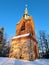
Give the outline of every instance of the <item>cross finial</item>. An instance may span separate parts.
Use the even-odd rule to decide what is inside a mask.
[[[26,6],[25,4],[26,8],[28,7],[27,3]]]

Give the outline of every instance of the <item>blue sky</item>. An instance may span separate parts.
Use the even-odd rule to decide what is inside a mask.
[[[22,17],[24,13],[25,6],[27,3],[28,7],[29,15],[31,15],[33,17],[34,21],[36,34],[38,34],[39,30],[45,30],[49,35],[49,0],[0,0],[0,27],[4,27],[4,32],[12,36],[14,36],[16,31],[16,25],[20,20]]]

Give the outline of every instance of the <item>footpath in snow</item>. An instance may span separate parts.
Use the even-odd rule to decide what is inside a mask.
[[[0,57],[0,65],[49,65],[49,59],[38,59],[34,61],[30,61],[17,59],[9,58]]]

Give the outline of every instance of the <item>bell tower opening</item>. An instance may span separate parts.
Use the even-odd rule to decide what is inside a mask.
[[[24,31],[25,29],[25,22],[23,22],[21,29],[21,31]]]

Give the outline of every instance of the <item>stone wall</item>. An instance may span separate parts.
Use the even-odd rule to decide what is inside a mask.
[[[34,60],[36,58],[36,54],[38,53],[34,52],[38,50],[36,49],[35,48],[35,44],[36,46],[35,42],[32,41],[34,40],[28,39],[21,40],[23,39],[19,40],[15,41],[17,40],[13,41],[12,42],[10,53],[9,57],[13,58],[12,57],[14,58],[27,60]]]
[[[16,42],[12,42],[10,53],[10,57],[20,58],[28,60],[30,59],[30,39],[26,39],[28,40],[20,40],[22,41],[18,40]]]

